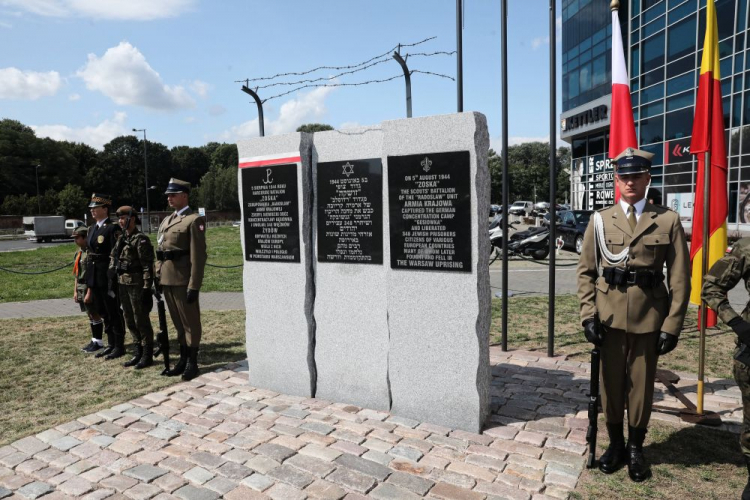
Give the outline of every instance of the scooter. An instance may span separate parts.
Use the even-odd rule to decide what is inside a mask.
[[[540,260],[546,258],[549,254],[549,228],[545,227],[532,227],[524,231],[518,231],[509,235],[508,250],[508,256],[529,256],[536,260]],[[489,263],[492,264],[498,257],[502,255],[503,237],[502,232],[502,214],[498,214],[490,224],[489,231],[491,246],[490,259]],[[515,230],[514,226],[518,224],[517,222],[510,222],[509,229]]]

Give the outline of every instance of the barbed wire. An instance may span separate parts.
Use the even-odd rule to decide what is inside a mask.
[[[452,77],[448,75],[433,72],[421,70],[410,70],[410,73],[418,73],[435,76],[455,81],[456,80]]]
[[[384,63],[392,61],[391,56],[383,59],[379,60],[355,70],[342,72],[328,77],[322,77],[314,79],[302,80],[294,82],[278,82],[265,85],[256,86],[255,91],[262,89],[278,86],[301,85],[299,84],[312,83],[322,81],[329,81],[347,75],[356,73]]]
[[[368,64],[378,59],[388,56],[394,51],[403,47],[410,47],[417,46],[437,38],[436,35],[417,42],[409,44],[398,44],[387,51],[355,65],[343,66],[321,66],[308,70],[300,72],[293,72],[281,73],[271,76],[239,80],[235,81],[235,83],[246,83],[249,87],[249,82],[254,82],[272,80],[278,78],[290,76],[303,76],[321,70],[331,70],[338,71],[355,69]]]

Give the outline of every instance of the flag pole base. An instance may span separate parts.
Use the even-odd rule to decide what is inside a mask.
[[[680,411],[680,416],[681,420],[688,423],[702,425],[706,426],[717,427],[722,425],[722,421],[718,413],[709,411],[705,411],[701,414],[695,410],[689,409],[684,409]]]

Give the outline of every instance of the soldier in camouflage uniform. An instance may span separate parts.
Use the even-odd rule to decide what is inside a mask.
[[[136,226],[139,221],[134,209],[129,206],[121,206],[116,213],[119,218],[119,225],[124,230],[111,254],[110,271],[116,273],[125,323],[133,338],[135,349],[134,357],[122,365],[126,367],[134,366],[137,370],[153,365],[153,345],[154,335],[149,315],[153,305],[152,289],[154,260],[153,246],[148,236],[140,232]]]
[[[89,353],[94,352],[102,348],[103,320],[99,312],[93,299],[91,290],[86,283],[86,255],[88,247],[87,242],[88,229],[82,226],[74,230],[73,234],[74,240],[79,249],[75,254],[73,275],[75,276],[74,295],[74,301],[79,304],[82,312],[85,311],[90,321],[90,326],[92,334],[91,344],[91,350],[85,352]]]
[[[743,409],[743,425],[740,437],[740,444],[748,471],[748,482],[743,491],[742,500],[750,500],[750,321],[750,303],[745,307],[740,315],[732,308],[728,300],[727,294],[732,289],[743,279],[747,290],[750,291],[750,238],[743,238],[733,245],[730,252],[713,265],[706,276],[702,292],[702,298],[710,308],[717,312],[722,321],[732,328],[737,336],[734,354],[733,371],[734,377],[742,393]]]

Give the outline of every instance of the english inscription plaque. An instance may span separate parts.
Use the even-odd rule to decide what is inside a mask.
[[[471,226],[470,151],[459,152],[435,153],[388,157],[389,215],[390,226],[391,268],[400,269],[471,272]]]
[[[382,240],[382,160],[378,159],[355,160],[317,163],[318,217],[317,234],[318,250],[318,262],[373,264],[383,264]]]
[[[281,164],[279,165],[244,168],[242,172],[242,180],[245,251],[245,261],[256,261],[300,262],[300,245],[297,178],[298,164]]]

